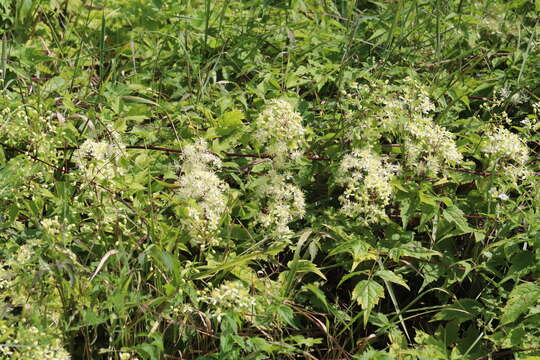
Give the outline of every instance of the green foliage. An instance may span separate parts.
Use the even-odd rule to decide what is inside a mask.
[[[540,148],[540,61],[538,0],[420,1],[116,0],[91,2],[55,0],[0,1],[0,358],[19,359],[478,359],[499,358],[534,359],[540,356],[540,193],[538,152]]]

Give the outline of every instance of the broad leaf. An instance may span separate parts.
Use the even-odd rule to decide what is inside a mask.
[[[449,222],[453,224],[463,233],[469,233],[475,231],[468,224],[466,219],[462,210],[455,206],[448,206],[443,212],[443,217]]]
[[[379,300],[384,297],[384,288],[379,283],[374,280],[370,279],[371,280],[363,280],[358,283],[355,287],[353,291],[352,296],[360,305],[364,311],[364,326],[366,326],[369,315],[374,306],[378,304]]]
[[[507,324],[513,322],[522,314],[526,312],[534,305],[540,302],[540,286],[534,283],[523,283],[525,284],[520,284],[514,287],[510,294],[509,299],[502,311],[501,324]]]
[[[375,276],[377,276],[384,280],[395,283],[404,287],[409,290],[411,289],[409,287],[403,278],[399,275],[389,270],[380,270],[375,273]]]

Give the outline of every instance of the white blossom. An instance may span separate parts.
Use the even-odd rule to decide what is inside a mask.
[[[193,169],[219,169],[221,166],[221,159],[217,156],[209,152],[207,142],[203,139],[198,139],[193,144],[185,146],[182,150],[181,160],[183,160],[182,169],[186,171]]]
[[[74,152],[73,159],[79,169],[82,170],[85,176],[89,180],[107,180],[119,175],[125,174],[126,170],[118,165],[118,160],[122,155],[123,147],[120,143],[114,144],[106,142],[97,142],[92,139],[88,139]]]
[[[258,222],[265,228],[271,231],[272,237],[279,238],[288,238],[292,233],[288,226],[288,224],[295,220],[303,217],[305,213],[305,204],[304,195],[301,189],[291,182],[292,176],[279,174],[274,171],[269,174],[267,183],[258,187],[257,191],[257,195],[264,207],[258,217]]]
[[[250,319],[256,310],[256,302],[254,298],[249,292],[249,288],[240,281],[226,281],[220,286],[211,290],[208,294],[201,297],[201,300],[211,305],[213,309],[210,315],[220,321],[225,311],[231,310],[237,313],[243,313],[246,318]]]
[[[485,141],[483,142],[482,151],[491,155],[505,163],[511,161],[516,163],[519,165],[525,165],[529,157],[529,150],[521,138],[517,135],[509,131],[502,127],[496,127],[487,131],[485,137]]]
[[[439,172],[443,164],[452,163],[459,163],[462,159],[462,155],[458,150],[456,145],[453,139],[454,135],[450,132],[426,118],[421,118],[404,124],[404,128],[407,132],[407,137],[404,142],[405,149],[408,163],[413,166],[419,166],[422,160],[428,169]]]
[[[215,174],[213,168],[221,168],[221,160],[216,156],[208,152],[206,141],[198,140],[192,145],[186,146],[183,151],[181,169],[182,173],[178,180],[177,198],[188,208],[188,218],[181,220],[196,243],[216,245],[215,233],[218,229],[221,219],[227,208],[227,195],[228,185]]]
[[[390,181],[399,169],[396,165],[389,164],[387,159],[379,156],[369,148],[365,148],[360,150],[355,150],[351,153],[344,156],[338,170],[338,183],[345,185],[345,190],[339,199],[342,205],[340,212],[348,216],[359,218],[365,224],[371,223],[385,217],[384,207],[389,203],[393,191]]]
[[[302,125],[302,119],[299,113],[295,111],[289,103],[283,100],[272,100],[258,117],[254,124],[255,130],[254,137],[268,155],[272,156],[277,166],[282,166],[287,159],[295,160],[302,156],[305,143],[304,135],[306,131]]]

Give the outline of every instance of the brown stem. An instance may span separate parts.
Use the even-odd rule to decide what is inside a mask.
[[[3,144],[0,144],[10,150],[15,151],[28,157],[33,160],[44,164],[52,168],[65,174],[67,173],[67,169],[63,166],[62,168],[50,163],[35,156],[26,151]],[[132,211],[136,214],[136,210],[133,207],[127,200],[123,199],[121,195],[110,189],[98,183],[93,180],[88,180],[89,183],[104,190],[112,195],[116,199],[121,202]],[[148,224],[145,218],[141,216],[141,220],[145,225],[149,225]]]
[[[67,173],[67,169],[63,168],[64,167],[61,168],[53,164],[39,158],[33,155],[26,151],[16,148],[4,144],[0,144],[1,145],[6,148],[13,151],[17,152],[26,156],[37,162],[39,162],[44,164],[54,169],[63,173]]]
[[[487,355],[482,356],[475,359],[476,360],[486,360],[489,358],[494,358],[501,357],[514,354],[515,353],[525,352],[534,351],[540,350],[540,347],[533,347],[525,349],[507,350],[492,352],[491,352]]]
[[[149,146],[137,145],[131,145],[124,148],[127,149],[139,149],[160,151],[174,153],[182,153],[182,150],[178,149],[147,145]],[[274,157],[268,154],[240,153],[224,153],[225,156],[230,157],[247,158],[251,158],[270,159]],[[309,157],[310,160],[317,161],[328,161],[332,159],[325,157],[319,157],[318,155],[314,155]],[[56,148],[60,151],[74,150],[78,149],[78,147],[70,146],[72,147],[68,147]],[[397,144],[389,144],[391,147]]]
[[[147,145],[149,146],[135,145],[127,146],[126,145],[125,149],[140,149],[160,151],[174,153],[182,153],[182,150],[178,149]],[[271,159],[274,157],[268,154],[242,153],[224,153],[225,156],[233,158],[235,157],[240,158],[248,158]],[[449,170],[465,173],[483,176],[491,176],[497,173],[492,173],[465,169],[453,168],[446,168]],[[329,161],[332,159],[328,157],[321,157],[317,155],[313,155],[308,157],[309,160],[316,161]],[[79,149],[78,147],[64,147],[56,149],[60,151],[73,150]],[[382,144],[382,146],[393,147],[398,147],[402,144]],[[534,175],[540,175],[540,172],[535,172]]]
[[[449,170],[465,173],[483,176],[490,176],[495,174],[493,173],[478,171],[470,170],[466,169],[452,168],[446,168]]]

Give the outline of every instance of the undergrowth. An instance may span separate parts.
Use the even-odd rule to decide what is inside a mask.
[[[519,359],[540,359],[540,198],[539,185],[540,73],[539,2],[523,0],[436,1],[182,0],[95,0],[4,0],[0,4],[0,358],[5,359]]]

